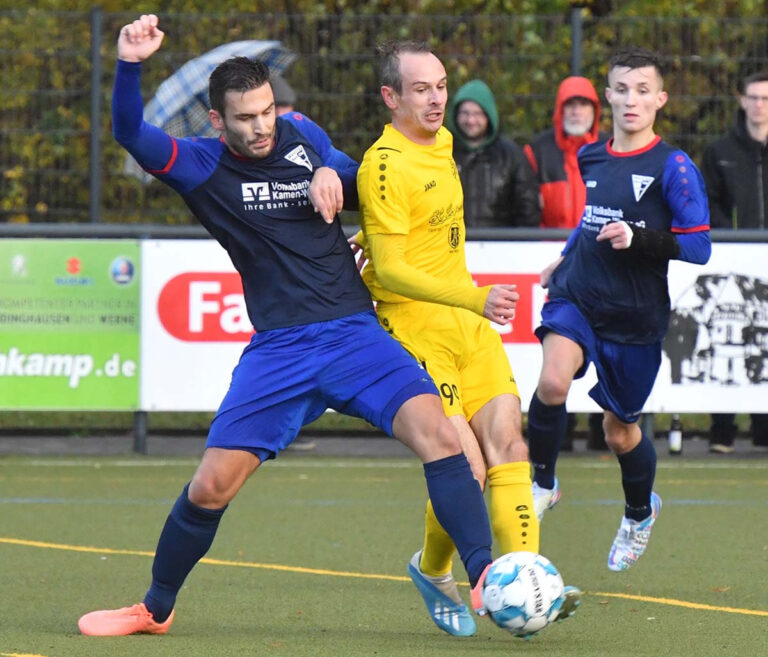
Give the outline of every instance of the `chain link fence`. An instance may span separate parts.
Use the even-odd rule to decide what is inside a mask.
[[[299,56],[285,76],[299,95],[298,108],[324,127],[336,145],[358,159],[379,134],[387,117],[378,92],[375,45],[385,39],[428,38],[446,65],[452,90],[476,76],[487,81],[496,94],[504,133],[522,145],[535,133],[550,126],[556,87],[577,63],[581,73],[592,80],[602,95],[610,52],[623,45],[641,45],[659,53],[665,63],[670,100],[659,119],[656,131],[698,161],[707,142],[728,130],[735,116],[738,81],[747,74],[768,68],[768,19],[598,18],[579,22],[576,50],[572,52],[573,16],[475,15],[361,15],[213,14],[162,14],[161,25],[167,36],[161,50],[144,65],[142,87],[146,103],[162,81],[189,60],[228,41],[248,39],[278,40]],[[191,223],[191,216],[177,195],[158,182],[144,183],[124,172],[125,153],[112,139],[109,107],[118,29],[136,15],[106,12],[56,12],[33,10],[0,11],[0,221],[26,222]],[[609,129],[608,111],[604,128]]]

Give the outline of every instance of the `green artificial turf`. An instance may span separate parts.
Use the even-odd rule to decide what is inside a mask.
[[[564,500],[544,517],[541,551],[560,569],[566,581],[584,588],[583,604],[575,617],[549,627],[529,641],[513,638],[481,618],[475,637],[456,639],[434,628],[416,591],[405,576],[406,561],[421,544],[425,492],[420,464],[410,459],[376,460],[335,459],[313,456],[267,464],[249,481],[226,513],[211,551],[190,575],[178,599],[176,619],[168,635],[109,638],[83,637],[77,632],[77,617],[91,609],[121,606],[140,601],[149,582],[152,552],[167,511],[196,466],[192,459],[111,459],[7,457],[0,461],[0,656],[86,657],[333,656],[612,656],[749,657],[766,654],[768,619],[768,482],[764,460],[743,459],[660,461],[656,486],[665,503],[646,554],[632,570],[619,574],[609,572],[604,563],[622,512],[616,463],[603,456],[562,459],[558,469]],[[455,572],[465,578],[458,560]]]

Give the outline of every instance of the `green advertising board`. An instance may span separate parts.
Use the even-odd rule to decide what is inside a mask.
[[[0,239],[0,409],[77,410],[126,410],[139,408],[140,248],[138,241],[108,240]]]

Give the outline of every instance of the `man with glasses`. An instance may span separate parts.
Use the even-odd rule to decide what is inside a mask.
[[[740,103],[735,124],[728,133],[709,144],[704,153],[701,170],[706,183],[711,215],[711,226],[715,228],[742,229],[768,229],[768,127],[768,72],[759,72],[745,78],[741,86]],[[732,452],[737,429],[733,413],[712,415],[710,451],[725,454]],[[753,444],[759,448],[768,448],[768,414],[752,414]]]
[[[453,136],[453,156],[459,173],[464,195],[464,225],[471,227],[493,227],[538,226],[540,219],[538,188],[533,171],[528,163],[521,147],[512,141],[501,136],[501,121],[493,93],[485,82],[477,79],[464,84],[458,91],[446,115],[446,124]]]

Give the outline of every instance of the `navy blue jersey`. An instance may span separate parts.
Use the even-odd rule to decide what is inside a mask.
[[[661,339],[668,328],[670,308],[667,280],[668,259],[651,257],[630,249],[614,250],[608,241],[599,242],[595,240],[603,224],[614,221],[624,221],[637,227],[682,234],[709,231],[709,215],[705,188],[701,175],[687,155],[656,138],[647,147],[632,152],[621,153],[611,150],[611,141],[584,146],[579,153],[579,163],[587,194],[585,210],[576,234],[565,250],[565,258],[552,275],[549,286],[549,297],[567,299],[577,306],[587,319],[597,335],[611,341],[633,344],[649,344]]]
[[[146,170],[177,191],[195,216],[228,253],[242,279],[246,305],[252,325],[260,331],[330,320],[372,309],[370,296],[358,272],[338,217],[328,225],[308,201],[308,188],[316,168],[327,165],[338,171],[344,187],[345,200],[356,202],[356,163],[332,146],[325,132],[299,112],[277,118],[276,143],[272,152],[261,160],[234,155],[222,140],[211,138],[174,139],[161,130],[144,122],[139,85],[140,64],[118,61],[113,101],[114,136]]]

